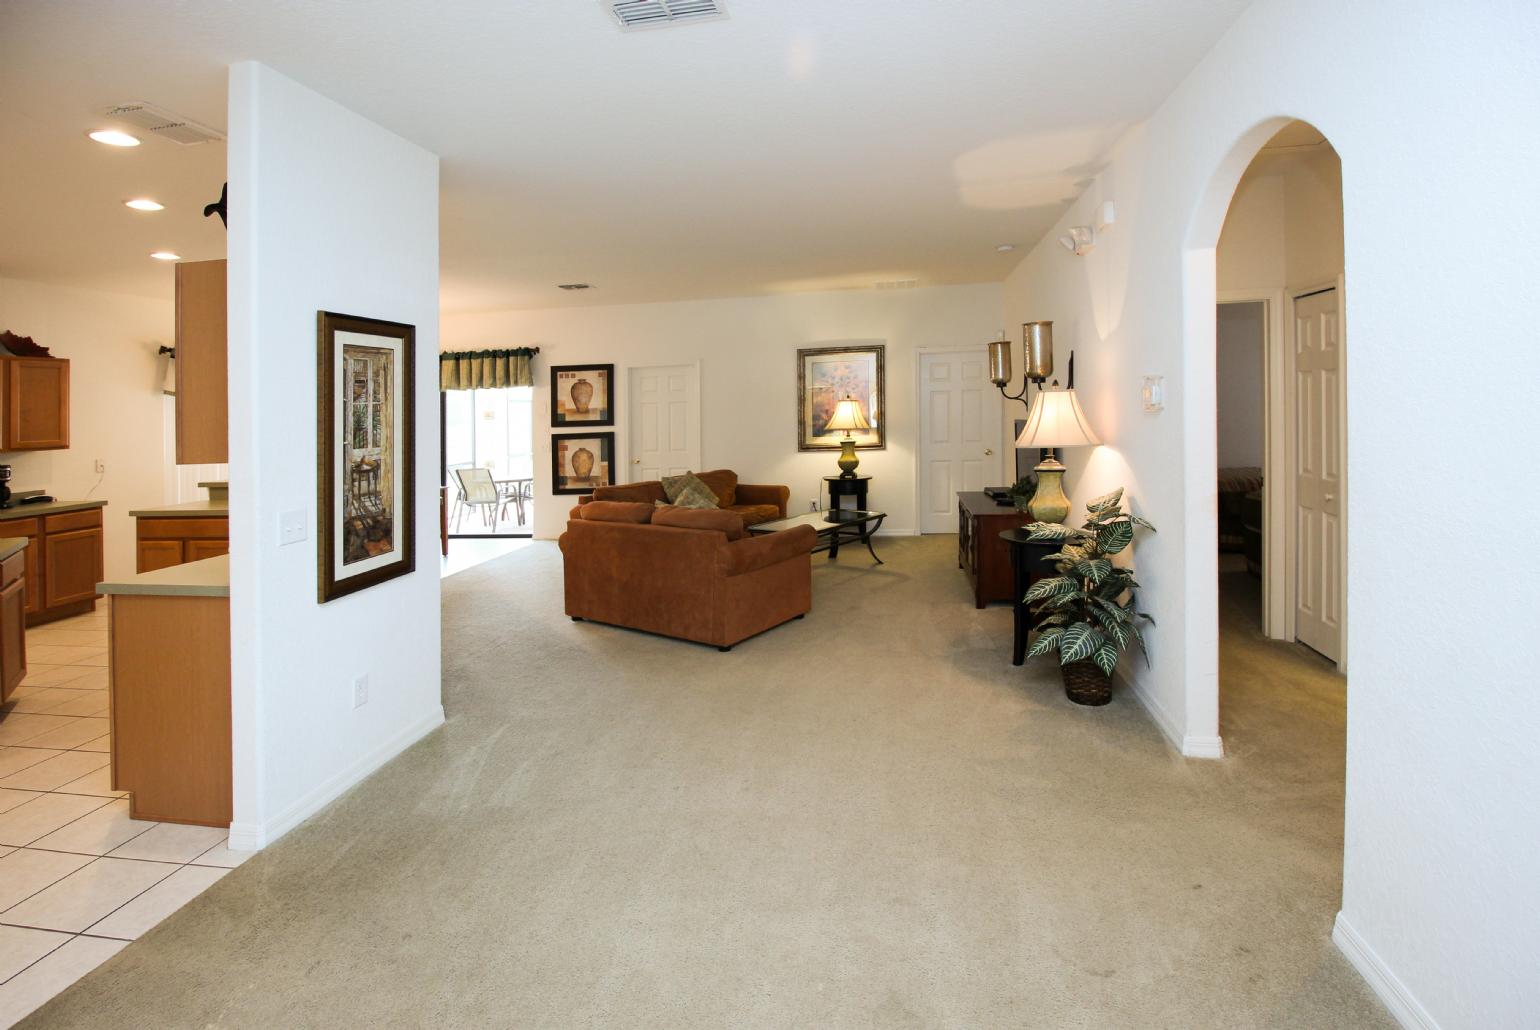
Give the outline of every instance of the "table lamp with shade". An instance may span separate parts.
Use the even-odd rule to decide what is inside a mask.
[[[1065,468],[1052,453],[1055,448],[1099,445],[1100,440],[1090,428],[1073,389],[1045,390],[1040,392],[1015,443],[1016,448],[1045,448],[1048,452],[1034,470],[1038,476],[1036,490],[1027,509],[1035,521],[1061,523],[1070,513],[1070,504],[1061,484]]]
[[[870,430],[871,426],[862,410],[859,401],[850,395],[837,402],[834,412],[824,428],[831,430],[843,430],[845,435],[841,442],[841,454],[837,464],[841,468],[840,479],[855,479],[858,459],[855,453],[855,441],[851,435],[852,431],[858,430],[863,431]]]

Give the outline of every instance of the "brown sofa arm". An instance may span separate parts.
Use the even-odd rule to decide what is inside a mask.
[[[797,526],[789,530],[751,537],[724,544],[718,551],[718,569],[727,578],[755,571],[810,553],[817,542],[817,532],[810,526]]]
[[[739,505],[775,505],[779,510],[779,517],[786,518],[790,493],[788,485],[756,485],[739,483],[736,488],[735,503]]]

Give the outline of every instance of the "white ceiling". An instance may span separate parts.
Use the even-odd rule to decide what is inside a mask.
[[[134,150],[112,150],[84,139],[109,105],[145,99],[223,130],[228,63],[258,59],[442,156],[442,297],[445,311],[647,301],[869,286],[876,281],[917,278],[922,285],[1001,280],[1021,255],[997,254],[997,243],[1031,244],[1047,230],[1120,132],[1152,111],[1246,5],[1246,0],[727,0],[727,20],[623,34],[597,0],[424,0],[219,2],[215,0],[7,0],[0,8],[0,153],[5,154],[0,213],[0,275],[169,297],[171,271],[145,255],[166,247],[194,260],[223,254],[223,230],[200,209],[216,197],[224,175],[224,144],[183,147],[151,138]],[[164,201],[167,212],[140,215],[120,202],[142,193]],[[590,292],[557,291],[555,283],[592,282]]]

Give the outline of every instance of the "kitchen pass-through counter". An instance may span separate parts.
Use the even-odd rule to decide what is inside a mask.
[[[220,555],[98,584],[98,591],[111,597],[109,624],[110,705],[113,789],[130,792],[130,815],[137,819],[227,827],[231,819],[230,658],[229,556]]]

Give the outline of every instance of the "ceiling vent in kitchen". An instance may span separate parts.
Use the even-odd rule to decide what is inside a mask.
[[[600,0],[614,16],[623,31],[663,27],[673,24],[723,19],[728,16],[721,0]]]
[[[184,145],[197,144],[224,140],[223,134],[207,126],[144,101],[134,101],[110,108],[105,112],[109,118],[148,132],[154,136]]]

